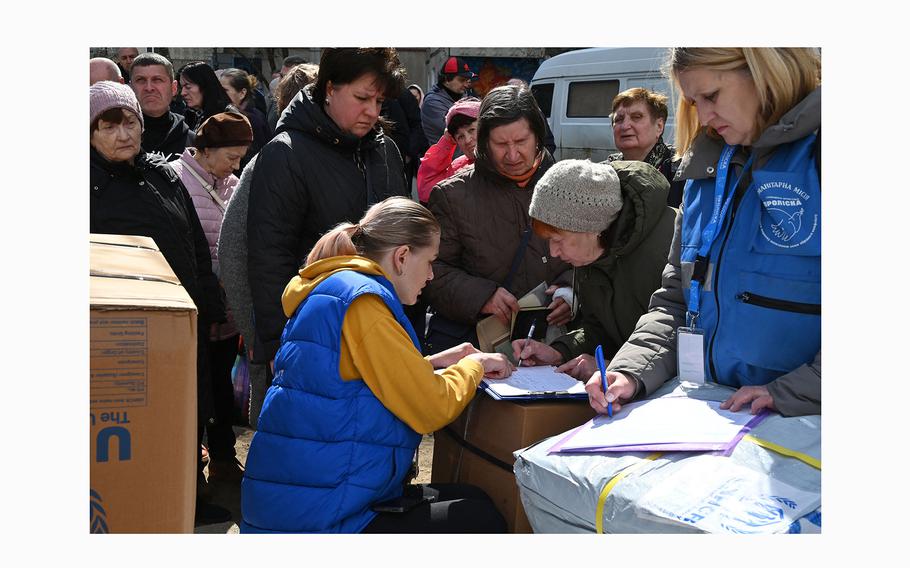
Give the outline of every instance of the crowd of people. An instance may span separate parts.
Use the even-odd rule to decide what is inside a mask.
[[[205,500],[208,482],[241,484],[241,532],[504,532],[506,523],[484,491],[462,484],[411,484],[413,458],[422,436],[453,422],[476,394],[480,380],[509,377],[516,365],[551,365],[585,383],[590,405],[601,414],[648,396],[671,378],[713,382],[733,388],[722,408],[777,411],[787,416],[821,413],[821,303],[820,60],[817,50],[796,48],[672,48],[666,65],[678,99],[674,144],[662,140],[668,114],[666,95],[636,87],[619,93],[612,102],[613,136],[619,151],[602,163],[571,159],[554,161],[552,135],[528,84],[516,79],[475,98],[469,89],[476,75],[464,59],[450,56],[428,92],[409,81],[394,48],[326,48],[317,64],[287,57],[268,90],[248,71],[193,62],[177,69],[161,55],[121,47],[117,60],[90,60],[90,231],[152,237],[199,309],[197,372],[198,406],[197,523],[227,521],[231,514]],[[545,283],[549,325],[560,331],[548,340],[514,340],[511,355],[481,352],[475,327],[486,317],[508,324],[519,310],[518,298]],[[231,369],[238,354],[249,359],[250,397],[243,419],[256,431],[244,466],[235,458]],[[605,393],[593,352],[602,345],[607,362]]]

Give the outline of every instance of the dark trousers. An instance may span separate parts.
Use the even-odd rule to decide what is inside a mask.
[[[211,382],[211,393],[213,405],[214,419],[206,422],[206,430],[209,452],[212,460],[232,460],[236,454],[235,447],[236,437],[232,428],[236,412],[234,407],[233,386],[231,379],[231,372],[238,352],[239,336],[235,335],[229,339],[208,342],[208,359]]]
[[[425,496],[435,496],[435,502],[421,504],[407,512],[401,513],[380,512],[362,532],[366,533],[417,533],[428,534],[451,533],[505,533],[507,528],[505,521],[485,492],[475,486],[463,484],[422,484],[408,486],[408,489]]]
[[[208,331],[205,325],[199,324],[197,338],[197,442],[200,446],[203,442],[206,427],[210,420],[213,413],[212,409],[211,392],[210,367],[208,356],[209,350]],[[197,475],[204,480],[202,472],[204,468],[201,452],[197,452]]]

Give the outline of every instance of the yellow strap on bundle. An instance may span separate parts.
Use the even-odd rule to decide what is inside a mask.
[[[661,456],[663,452],[656,452],[647,456],[641,461],[626,468],[609,480],[602,490],[598,499],[596,510],[596,532],[603,535],[603,515],[606,499],[617,483],[630,473],[644,465],[649,461],[653,461]]]
[[[817,469],[821,470],[822,468],[820,460],[801,452],[789,449],[764,439],[758,438],[750,434],[746,434],[743,438],[759,446],[782,455],[797,459]]]

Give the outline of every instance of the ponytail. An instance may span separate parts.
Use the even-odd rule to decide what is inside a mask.
[[[336,226],[319,239],[308,254],[306,264],[311,264],[319,260],[335,256],[361,255],[378,262],[382,255],[398,246],[408,245],[414,248],[422,248],[430,245],[433,241],[433,237],[440,234],[440,226],[429,210],[412,200],[402,197],[391,197],[372,206],[358,224],[342,223]]]
[[[319,260],[335,256],[346,256],[359,254],[359,252],[353,242],[352,236],[361,229],[356,225],[346,222],[338,225],[320,237],[309,253],[306,260],[307,265],[311,264]]]

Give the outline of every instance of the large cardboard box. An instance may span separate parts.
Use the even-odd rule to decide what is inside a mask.
[[[477,486],[487,493],[505,519],[511,533],[528,533],[532,531],[521,504],[518,488],[512,468],[514,461],[513,452],[546,438],[583,424],[596,414],[585,399],[517,402],[495,400],[483,393],[478,393],[458,419],[446,428],[435,433],[431,481],[438,483],[465,483]]]
[[[90,240],[90,465],[91,533],[189,533],[193,532],[197,441],[196,424],[196,343],[197,309],[151,238],[92,234]]]

